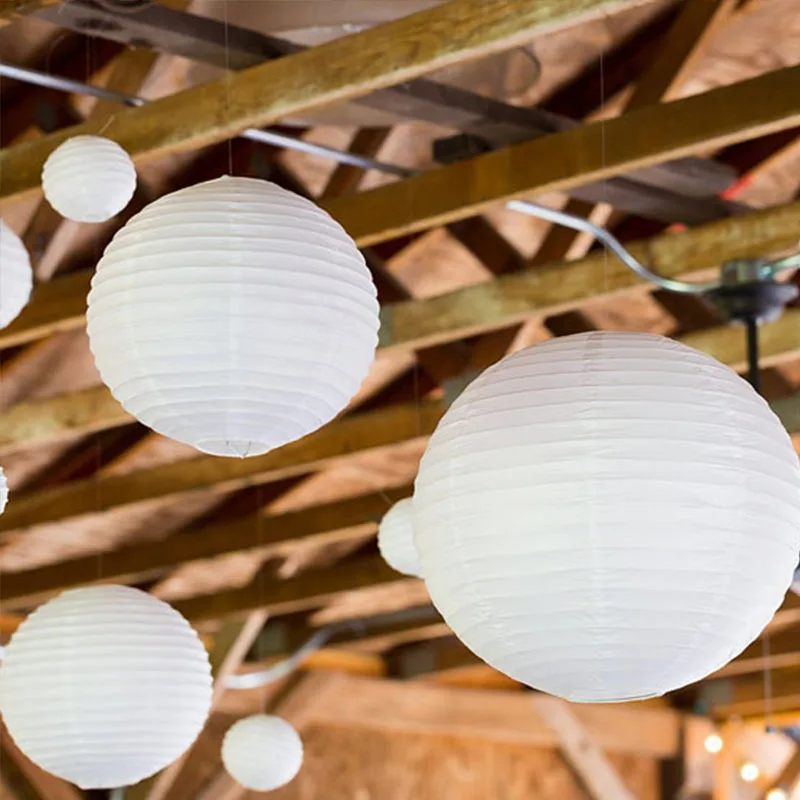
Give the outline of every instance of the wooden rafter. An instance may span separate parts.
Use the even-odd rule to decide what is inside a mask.
[[[137,160],[195,148],[230,138],[249,127],[263,127],[291,115],[302,114],[336,102],[343,102],[454,64],[486,56],[528,42],[533,36],[624,7],[642,4],[642,0],[452,0],[442,5],[236,74],[231,78],[193,88],[139,108],[121,111],[104,129],[104,136],[116,140]],[[66,138],[82,133],[97,133],[96,125],[84,124],[15,148],[0,155],[3,178],[0,196],[11,197],[39,186],[41,169],[49,153]]]

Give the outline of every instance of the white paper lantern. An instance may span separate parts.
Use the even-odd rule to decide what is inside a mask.
[[[51,153],[45,163],[42,174],[43,193],[56,211],[64,217],[77,222],[98,223],[111,219],[128,205],[136,189],[137,178],[134,165],[128,153],[114,141],[102,137],[83,135],[67,139]]]
[[[300,438],[324,425],[343,409],[359,387],[372,362],[377,341],[378,311],[375,288],[361,253],[342,228],[314,203],[262,180],[227,177],[190,187],[159,199],[137,215],[115,236],[100,262],[89,297],[88,330],[96,363],[106,384],[128,412],[158,432],[214,455],[255,456]]]
[[[22,241],[13,230],[0,220],[0,329],[4,328],[17,317],[28,302],[33,284],[33,274],[29,256]]]
[[[414,528],[422,568],[433,602],[460,639],[485,661],[518,681],[573,701],[610,702],[656,696],[698,680],[724,665],[758,635],[777,609],[790,583],[800,548],[800,470],[790,438],[766,403],[733,371],[706,355],[659,336],[619,333],[593,333],[552,340],[510,356],[477,378],[447,412],[430,441],[414,489]]]
[[[300,737],[292,725],[280,717],[258,714],[238,721],[226,733],[222,746],[222,761],[229,775],[242,786],[253,791],[272,791],[289,783],[299,772],[303,758],[303,746]]]
[[[400,573],[415,577],[422,577],[419,558],[414,541],[412,506],[412,498],[406,498],[397,502],[385,515],[380,523],[378,531],[378,545],[380,553],[388,565]]]
[[[0,515],[4,512],[8,499],[8,495],[7,480],[1,467],[0,470]]]
[[[199,637],[182,616],[163,601],[131,587],[105,585],[67,591],[39,608],[23,622],[7,646],[0,674],[0,706],[6,726],[19,748],[41,768],[85,789],[119,787],[137,783],[180,758],[201,731],[211,707],[211,677],[209,661]]]

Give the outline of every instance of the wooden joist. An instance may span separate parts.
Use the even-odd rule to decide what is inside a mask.
[[[260,575],[247,586],[191,598],[174,603],[175,608],[192,622],[242,614],[261,609],[265,611],[272,617],[316,609],[348,593],[375,586],[416,582],[416,580],[402,575],[390,568],[380,556],[372,555],[354,559],[338,564],[333,568],[322,568],[306,571],[295,577],[283,580],[267,575]]]
[[[369,494],[279,515],[255,515],[232,521],[208,525],[168,537],[163,541],[134,544],[121,547],[102,556],[102,578],[107,581],[131,582],[147,578],[184,563],[249,550],[275,547],[295,541],[310,540],[320,543],[340,540],[346,536],[361,536],[376,530],[377,523],[392,503],[411,494],[411,486]],[[20,572],[3,574],[0,595],[5,609],[35,602],[57,591],[96,581],[98,577],[97,556],[88,556]]]
[[[59,4],[63,0],[0,0],[0,27],[11,23],[14,19],[32,14],[46,7]]]
[[[615,119],[582,126],[523,143],[346,198],[332,201],[326,207],[363,246],[482,213],[493,205],[527,194],[561,191],[681,157],[800,125],[800,65],[666,104],[642,108]]]
[[[230,492],[241,488],[307,474],[360,452],[404,442],[430,435],[444,412],[444,406],[436,402],[400,405],[345,417],[298,441],[259,457],[239,460],[204,456],[118,476],[101,476],[35,492],[18,494],[0,518],[0,531],[8,531],[49,521],[64,520],[77,515],[107,510],[157,498],[175,497],[194,491]]]
[[[480,58],[523,44],[537,35],[618,9],[640,4],[646,0],[451,0],[443,5],[325,44],[159,100],[140,108],[123,110],[103,125],[103,135],[117,141],[137,160],[193,149],[231,138],[247,128],[263,127],[289,116],[303,114],[337,102],[343,102],[463,61]],[[84,133],[96,134],[101,126],[93,123],[73,127],[0,153],[0,170],[4,176],[0,197],[13,196],[39,187],[42,166],[49,153],[68,137]]]

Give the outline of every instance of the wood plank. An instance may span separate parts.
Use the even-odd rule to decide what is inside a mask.
[[[260,609],[268,612],[271,617],[284,615],[318,608],[345,594],[368,587],[415,582],[391,569],[379,555],[359,557],[339,564],[334,568],[308,570],[293,578],[282,580],[268,574],[260,575],[245,587],[187,599],[175,603],[174,607],[188,619],[193,622],[245,613]]]
[[[604,753],[595,736],[590,733],[567,702],[558,698],[537,693],[528,699],[534,708],[548,726],[556,735],[562,755],[580,780],[593,800],[636,800],[634,796]]]
[[[562,191],[656,164],[800,125],[800,65],[670,103],[640,109],[615,119],[589,124],[493,152],[345,198],[331,200],[325,206],[360,244],[367,245],[482,213],[493,205],[527,194]]]
[[[323,200],[328,198],[346,195],[356,191],[366,172],[359,167],[347,164],[339,164],[334,170],[320,196]],[[391,132],[391,128],[362,128],[355,133],[349,148],[349,152],[362,156],[375,158]]]
[[[544,723],[532,704],[523,700],[525,696],[515,691],[484,692],[417,682],[404,682],[340,676],[338,689],[322,693],[312,709],[314,723],[359,727],[368,730],[384,730],[420,735],[466,736],[536,747],[559,747],[559,741],[552,729]],[[669,709],[642,707],[631,704],[618,706],[574,705],[576,716],[604,750],[614,753],[626,753],[658,758],[666,758],[677,754],[679,745],[680,714]]]
[[[738,0],[696,0],[684,4],[676,20],[665,37],[648,69],[636,83],[634,91],[628,102],[627,109],[636,108],[672,100],[679,94],[686,80],[696,68],[712,40],[730,19],[737,8]]]
[[[575,262],[557,263],[502,276],[490,282],[469,287],[433,298],[395,303],[381,310],[380,344],[384,347],[411,347],[417,349],[521,323],[532,317],[550,315],[576,309],[587,300],[609,298],[627,290],[650,288],[624,265],[600,252]],[[669,233],[629,244],[630,253],[666,277],[686,277],[717,267],[724,261],[740,258],[761,257],[771,252],[795,248],[800,221],[800,201],[780,208],[756,212],[743,218],[721,220],[677,234]]]
[[[0,531],[7,531],[135,503],[197,491],[231,492],[237,489],[306,474],[334,464],[352,454],[403,442],[430,435],[444,412],[444,406],[436,402],[395,406],[345,417],[298,441],[261,456],[248,459],[223,459],[205,456],[118,476],[108,475],[39,491],[17,494],[0,519]]]
[[[615,10],[640,4],[645,0],[451,0],[441,5],[217,80],[156,101],[143,107],[121,111],[104,129],[104,135],[120,143],[137,161],[222,141],[250,127],[264,127],[288,116],[304,114],[333,103],[343,102],[454,64],[483,57],[527,43],[531,38]],[[4,179],[0,197],[14,196],[39,187],[41,169],[49,153],[68,137],[83,133],[97,133],[97,124],[87,124],[64,130],[35,142],[25,143],[0,154],[0,166]]]
[[[262,514],[205,526],[171,536],[162,541],[124,546],[102,555],[102,580],[124,582],[138,581],[184,563],[248,550],[275,547],[294,541],[308,540],[320,542],[336,540],[346,532],[360,536],[377,528],[377,522],[391,504],[412,494],[409,486],[276,515]],[[29,570],[3,574],[0,586],[0,596],[5,609],[37,602],[57,591],[98,581],[97,556],[87,556]]]

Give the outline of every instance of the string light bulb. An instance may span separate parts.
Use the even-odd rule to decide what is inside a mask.
[[[707,736],[704,741],[704,745],[705,749],[708,753],[715,754],[719,753],[723,748],[724,743],[722,738],[718,733],[714,733]],[[773,800],[779,800],[777,797]]]
[[[740,776],[744,782],[751,783],[757,780],[760,775],[760,771],[756,764],[752,762],[746,762],[740,766]]]
[[[767,792],[766,800],[787,800],[787,792],[781,787],[774,787]]]

